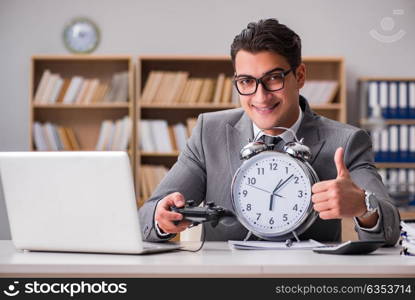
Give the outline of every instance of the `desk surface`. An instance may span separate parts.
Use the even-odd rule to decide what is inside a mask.
[[[331,255],[314,253],[310,250],[231,250],[226,242],[206,242],[204,247],[201,251],[194,253],[182,251],[147,255],[86,254],[74,253],[39,252],[24,252],[16,250],[11,241],[2,240],[0,244],[0,277],[18,276],[27,277],[69,277],[74,276],[91,277],[415,277],[415,257],[407,257],[399,255],[399,247],[391,248],[382,248],[369,255]],[[183,243],[189,248],[196,248],[199,243],[194,242]]]

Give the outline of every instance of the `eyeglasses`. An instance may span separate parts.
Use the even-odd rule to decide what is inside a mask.
[[[268,72],[260,78],[256,78],[251,76],[242,75],[234,78],[234,84],[237,90],[240,95],[252,95],[256,93],[259,84],[261,83],[265,90],[272,92],[280,90],[284,88],[284,84],[285,78],[293,69],[293,68],[285,71],[280,68],[276,68]]]

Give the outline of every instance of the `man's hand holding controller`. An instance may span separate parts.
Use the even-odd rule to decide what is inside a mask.
[[[183,219],[183,215],[179,213],[171,211],[171,206],[181,207],[185,207],[185,199],[183,195],[179,192],[175,192],[168,195],[158,202],[155,213],[155,220],[157,223],[158,227],[166,233],[176,234],[183,231],[192,224],[191,222]]]

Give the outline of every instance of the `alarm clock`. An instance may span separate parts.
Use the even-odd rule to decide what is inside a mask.
[[[295,238],[309,228],[317,218],[318,214],[313,208],[311,199],[312,195],[311,189],[314,183],[319,181],[317,174],[308,162],[311,157],[310,149],[303,143],[303,139],[299,141],[292,130],[282,127],[274,127],[290,131],[294,137],[294,141],[285,144],[283,151],[272,150],[272,145],[268,145],[261,141],[255,140],[241,149],[240,156],[243,162],[234,175],[231,188],[231,197],[233,209],[240,223],[256,236],[266,240],[280,241]]]
[[[67,49],[72,52],[77,53],[89,53],[95,50],[99,43],[100,39],[100,35],[99,30],[96,24],[90,20],[86,18],[76,18],[69,22],[65,27],[63,33],[63,37],[64,43]]]

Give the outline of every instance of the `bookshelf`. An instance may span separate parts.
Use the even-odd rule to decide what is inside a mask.
[[[381,117],[382,117],[387,128],[377,133],[372,133],[373,146],[375,154],[375,162],[384,182],[399,208],[402,218],[415,218],[415,206],[413,206],[415,199],[415,183],[411,178],[415,173],[415,165],[413,144],[415,141],[415,78],[379,77],[365,77],[358,80],[358,85],[361,104],[361,124],[364,128],[368,123],[369,117],[374,115],[375,106],[377,106]],[[400,198],[406,199],[397,199],[400,193]],[[396,128],[393,133],[392,127]],[[410,131],[412,127],[414,131]]]
[[[31,65],[29,87],[29,106],[30,118],[29,122],[30,144],[31,150],[37,150],[34,134],[34,123],[38,122],[42,124],[49,122],[58,126],[69,128],[73,131],[79,145],[79,150],[84,151],[95,150],[101,130],[101,125],[104,120],[110,120],[114,121],[128,116],[131,120],[135,120],[134,75],[133,59],[126,55],[33,55],[31,59]],[[43,75],[47,69],[53,74],[59,75],[61,79],[69,85],[74,76],[80,76],[85,79],[97,79],[97,86],[91,93],[90,101],[94,97],[94,101],[83,102],[84,100],[80,98],[81,102],[67,103],[63,102],[63,98],[68,90],[61,89],[62,98],[53,100],[43,97],[40,101],[38,91]],[[125,73],[125,82],[124,101],[103,101],[105,93],[114,86],[112,81],[116,73]],[[129,141],[128,150],[132,166],[135,166],[135,139],[133,134]],[[135,122],[132,122],[131,132],[135,132]],[[102,93],[98,95],[98,86],[102,88]]]
[[[234,72],[231,59],[227,56],[146,55],[138,57],[136,65],[136,82],[137,120],[152,120],[157,119],[166,120],[169,125],[182,122],[189,118],[196,118],[201,113],[239,107],[238,96],[232,92],[230,103],[215,103],[213,99],[210,103],[184,103],[179,100],[174,103],[163,103],[163,101],[147,101],[146,83],[150,76],[152,71],[171,72],[188,72],[188,78],[209,78],[218,82],[218,74],[222,73],[227,77],[231,78]],[[338,84],[328,103],[311,104],[313,110],[322,115],[345,123],[347,115],[346,109],[344,61],[342,57],[306,57],[303,59],[307,69],[307,80],[318,81],[334,81]],[[169,168],[176,162],[179,152],[175,150],[163,153],[152,151],[144,151],[139,149],[139,142],[141,138],[140,125],[137,125],[137,146],[136,171],[138,175],[136,179],[136,186],[139,186],[140,179],[139,177],[141,165],[162,165]]]

